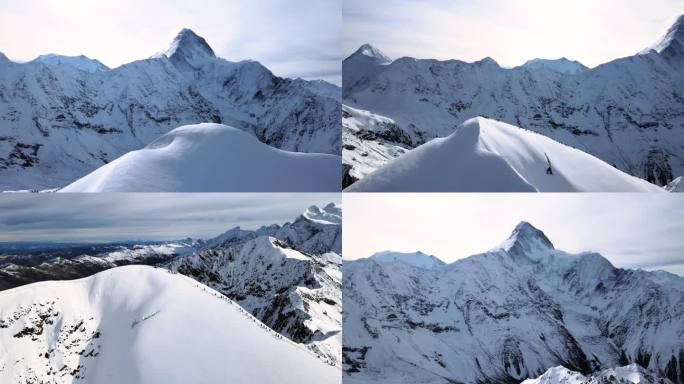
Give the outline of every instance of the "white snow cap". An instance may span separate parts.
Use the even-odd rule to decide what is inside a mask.
[[[397,262],[403,263],[417,267],[427,269],[432,269],[446,264],[435,256],[425,254],[419,251],[418,252],[408,253],[389,251],[384,251],[382,252],[378,252],[371,256],[372,259],[379,262],[388,262],[392,263]]]
[[[371,58],[378,64],[387,64],[393,61],[381,51],[370,44],[366,43],[359,47],[350,57],[361,55]]]
[[[155,57],[165,56],[170,59],[173,63],[182,68],[190,69],[199,68],[208,60],[215,59],[216,57],[214,52],[205,39],[188,28],[183,28],[174,39],[169,48],[160,54],[155,55]]]
[[[542,231],[538,229],[528,222],[526,221],[521,221],[514,229],[508,239],[497,248],[509,251],[514,247],[517,246],[524,250],[537,249],[544,249],[553,250],[554,246]]]

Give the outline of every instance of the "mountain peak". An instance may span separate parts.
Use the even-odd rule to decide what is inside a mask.
[[[371,45],[367,43],[365,43],[358,48],[350,57],[355,57],[361,55],[371,58],[377,64],[388,64],[392,62],[392,60],[382,52],[378,49]]]
[[[679,16],[678,16],[673,24],[662,38],[651,48],[669,60],[677,58],[680,60],[684,60],[684,14]],[[650,51],[650,49],[646,49],[645,51]]]
[[[541,249],[546,250],[553,250],[554,246],[544,233],[526,221],[521,221],[514,229],[509,237],[500,247],[501,248],[507,251],[517,248],[524,251],[529,251]]]
[[[444,265],[445,263],[436,257],[431,255],[428,255],[420,251],[408,253],[389,251],[383,251],[374,254],[369,258],[381,262],[400,262],[417,267],[427,269],[432,269]]]
[[[198,35],[192,30],[184,27],[176,36],[167,50],[161,54],[169,58],[172,62],[185,68],[189,67],[194,68],[200,67],[206,59],[216,58],[215,54],[204,38]]]
[[[328,203],[325,207],[321,208],[317,206],[313,205],[308,208],[302,215],[308,220],[319,224],[330,225],[341,225],[342,215],[341,209],[333,203]]]
[[[571,60],[565,57],[558,59],[546,59],[536,58],[528,61],[520,67],[532,69],[546,68],[558,72],[568,74],[575,74],[589,69],[585,65],[575,60]]]

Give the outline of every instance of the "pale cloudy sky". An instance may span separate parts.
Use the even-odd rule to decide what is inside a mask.
[[[104,194],[0,194],[0,242],[34,241],[78,242],[100,242],[124,240],[163,240],[187,238],[211,238],[235,226],[245,229],[254,229],[263,225],[280,224],[293,221],[311,205],[323,206],[331,202],[340,203],[340,194],[290,194],[268,193],[246,194],[234,193],[228,194],[174,193],[168,194],[144,193]]]
[[[96,59],[111,67],[147,57],[165,49],[182,28],[187,27],[206,39],[218,56],[234,61],[252,59],[260,61],[278,75],[311,79],[323,79],[339,84],[341,80],[341,35],[342,31],[341,0],[58,0],[3,0],[0,6],[0,50],[13,60],[27,61],[46,53],[73,55],[83,54]]]
[[[346,260],[367,257],[378,251],[389,250],[405,252],[422,251],[449,262],[494,248],[508,237],[517,223],[524,220],[542,230],[557,248],[569,252],[598,251],[618,267],[653,269],[664,269],[684,276],[684,198],[678,194],[468,194],[368,194],[348,193],[343,196],[344,209],[343,232],[343,253]]]
[[[371,43],[392,58],[407,56],[420,58],[455,59],[474,61],[490,56],[503,66],[519,65],[532,58],[554,59],[564,57],[578,60],[590,67],[618,58],[634,54],[657,41],[680,14],[684,14],[684,0],[515,0],[374,0],[344,0],[344,31],[343,48],[347,56],[364,43]]]

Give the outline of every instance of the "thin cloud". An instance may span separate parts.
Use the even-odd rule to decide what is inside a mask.
[[[100,1],[74,0],[53,1],[49,0],[6,0],[0,10],[0,50],[13,60],[28,61],[41,54],[54,53],[69,55],[85,55],[99,60],[109,67],[115,67],[132,61],[146,58],[165,49],[182,27],[190,28],[207,40],[218,56],[235,61],[247,59],[258,60],[279,76],[311,78],[306,74],[331,68],[330,61],[339,56],[342,30],[341,0],[255,0],[247,2],[235,0],[107,0]],[[326,79],[339,84],[341,80],[341,68],[336,75],[328,75]]]
[[[193,237],[206,238],[215,236],[235,226],[251,229],[264,225],[279,224],[294,220],[310,205],[324,205],[330,202],[339,203],[339,194],[124,194],[52,195],[0,195],[0,241],[101,241],[142,239],[159,240]]]

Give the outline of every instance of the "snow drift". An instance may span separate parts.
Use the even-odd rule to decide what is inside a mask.
[[[477,117],[467,121],[448,137],[435,139],[391,161],[386,165],[348,187],[346,191],[364,192],[383,191],[421,191],[510,192],[655,192],[663,189],[625,173],[586,153],[559,143],[547,137],[507,124],[488,119]]]
[[[220,124],[204,123],[179,127],[159,138],[140,150],[132,151],[65,187],[59,192],[141,192],[145,191],[172,192],[310,192],[339,191],[341,183],[341,161],[339,156],[324,154],[296,153],[277,149],[260,142],[254,137],[235,128]]]
[[[112,269],[81,280],[37,283],[0,293],[0,366],[0,382],[37,382],[70,383],[79,379],[89,383],[264,383],[338,383],[339,370],[323,362],[307,351],[273,332],[233,302],[211,289],[189,278],[151,267],[131,266]]]

